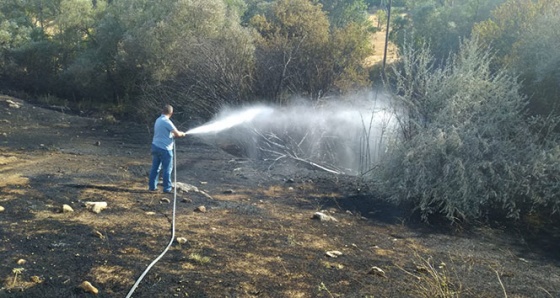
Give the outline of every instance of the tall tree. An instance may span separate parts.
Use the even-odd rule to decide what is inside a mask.
[[[345,27],[351,23],[364,23],[367,19],[367,5],[364,0],[317,0],[322,5],[322,9],[326,12],[330,22],[331,26],[339,28]]]
[[[251,25],[260,33],[256,41],[256,71],[255,75],[256,91],[260,96],[282,102],[288,95],[299,94],[316,99],[333,92],[347,89],[350,85],[350,77],[355,83],[353,87],[367,83],[367,73],[363,70],[362,63],[371,50],[368,46],[364,27],[351,22],[347,27],[330,30],[330,23],[321,5],[314,4],[306,0],[282,0],[277,2],[262,14],[254,16],[251,20]]]
[[[406,14],[395,15],[392,38],[402,47],[406,40],[414,42],[419,47],[423,44],[429,44],[432,54],[440,61],[444,61],[450,53],[454,53],[458,50],[461,39],[470,37],[472,29],[475,23],[488,19],[491,9],[505,0],[476,0],[454,1],[423,0],[415,1],[410,0],[406,2]]]
[[[165,1],[165,5],[157,4],[158,7],[150,10],[152,15],[133,20],[136,24],[126,33],[122,43],[122,48],[127,60],[133,61],[144,75],[141,85],[144,91],[142,97],[147,108],[158,101],[158,96],[167,95],[169,101],[174,101],[191,115],[198,114],[205,116],[213,114],[224,105],[237,103],[246,100],[251,78],[250,71],[253,65],[253,42],[249,30],[240,26],[239,11],[236,7],[229,6],[221,0],[178,0],[174,1]],[[146,1],[146,5],[151,5],[152,1]]]
[[[283,93],[306,93],[311,97],[318,98],[320,90],[316,90],[314,80],[317,76],[317,68],[313,66],[319,59],[316,53],[323,49],[328,41],[328,33],[329,23],[327,18],[320,6],[314,5],[309,0],[279,0],[263,15],[258,15],[252,18],[251,24],[259,33],[256,52],[257,65],[256,74],[257,92],[266,98],[281,100]]]
[[[508,67],[520,74],[523,84],[523,92],[531,97],[531,106],[536,113],[547,113],[553,108],[557,108],[560,103],[560,84],[558,44],[559,37],[558,33],[560,14],[560,0],[508,0],[492,12],[492,18],[476,25],[475,30],[480,37],[482,43],[490,46],[496,51],[497,61],[497,67]]]
[[[0,1],[0,9],[8,17],[9,23],[18,25],[13,27],[12,35],[22,28],[26,28],[29,33],[27,42],[12,47],[4,52],[4,57],[11,61],[9,73],[9,79],[20,88],[37,93],[47,93],[68,95],[62,82],[58,77],[61,72],[72,63],[77,54],[85,48],[89,38],[89,30],[94,26],[96,9],[102,10],[103,8],[94,8],[90,0],[64,0],[48,1],[32,0],[23,2],[15,1]]]

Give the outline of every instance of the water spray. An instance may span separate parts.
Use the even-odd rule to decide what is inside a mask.
[[[379,94],[371,94],[357,98],[323,102],[312,105],[306,104],[278,107],[271,107],[262,105],[224,112],[208,123],[189,130],[185,134],[195,135],[208,142],[223,148],[236,148],[234,155],[240,154],[244,157],[264,159],[277,161],[286,158],[304,162],[316,168],[339,174],[345,173],[355,175],[367,172],[381,159],[386,149],[389,139],[393,136],[396,125],[396,118],[393,113],[382,100],[378,100]]]
[[[219,120],[213,121],[207,124],[188,130],[185,134],[204,134],[215,133],[237,126],[241,124],[250,122],[258,116],[266,116],[271,114],[274,110],[269,107],[262,106],[258,107],[253,107],[236,112],[226,116],[225,118]]]

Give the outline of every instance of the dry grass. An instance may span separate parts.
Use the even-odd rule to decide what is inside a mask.
[[[371,67],[379,63],[383,60],[386,32],[384,27],[378,31],[372,34],[372,45],[374,49],[374,54],[367,58],[365,62],[365,67]],[[398,50],[395,44],[391,43],[388,44],[387,57],[387,63],[394,62],[397,58],[397,54]],[[369,20],[373,26],[377,26],[377,17],[374,13],[369,16]]]
[[[406,273],[413,276],[417,281],[414,290],[415,296],[429,298],[457,298],[461,296],[463,289],[460,278],[454,273],[453,268],[449,268],[447,264],[443,262],[436,262],[430,257],[426,258],[415,252],[414,255],[414,263],[415,267],[413,272],[397,266]]]

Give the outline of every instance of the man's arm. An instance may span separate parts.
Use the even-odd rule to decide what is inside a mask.
[[[187,133],[179,131],[175,127],[172,131],[173,136],[176,138],[185,137]]]

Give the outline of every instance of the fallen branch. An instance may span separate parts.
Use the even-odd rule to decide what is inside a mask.
[[[196,186],[189,184],[181,182],[176,182],[173,186],[177,189],[175,190],[186,192],[186,193],[191,192],[195,192],[203,195],[208,198],[213,200],[214,198],[207,193],[197,188]]]
[[[294,149],[299,149],[299,147],[303,141],[307,137],[307,133],[299,143],[294,141],[295,145],[291,146],[286,145],[286,141],[274,134],[270,133],[266,136],[258,131],[257,130],[253,130],[256,135],[260,137],[269,148],[265,148],[260,145],[258,149],[262,152],[266,152],[271,154],[276,155],[275,162],[282,158],[289,158],[301,162],[318,169],[334,174],[338,175],[345,174],[343,171],[326,166],[310,160],[299,157]],[[292,148],[295,146],[297,148]]]
[[[259,150],[277,155],[278,157],[273,161],[275,162],[280,159],[283,158],[289,158],[298,161],[327,172],[339,175],[345,174],[344,172],[334,169],[327,168],[327,167],[316,163],[312,161],[306,160],[293,155],[289,154],[282,153],[268,149],[265,149],[261,147]]]

